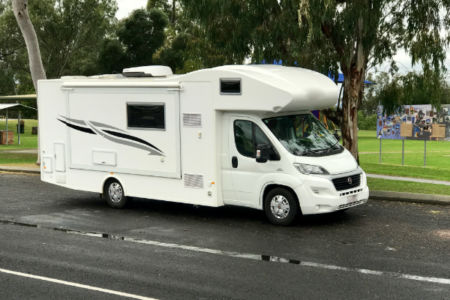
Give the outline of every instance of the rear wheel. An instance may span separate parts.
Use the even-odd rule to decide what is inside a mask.
[[[127,197],[125,196],[123,188],[119,181],[116,180],[116,179],[112,179],[107,181],[104,187],[104,193],[103,193],[105,200],[110,207],[115,208],[122,208],[126,205],[127,201]]]
[[[278,187],[273,189],[266,195],[264,203],[264,208],[266,215],[270,222],[276,225],[281,225],[286,226],[292,224],[298,214],[299,210],[298,202],[296,198],[292,193],[292,192],[284,188]]]

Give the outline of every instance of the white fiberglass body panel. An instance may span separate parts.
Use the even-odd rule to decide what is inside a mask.
[[[175,178],[181,178],[180,167],[179,99],[179,92],[168,92],[163,89],[149,89],[143,88],[136,91],[126,88],[112,90],[107,88],[76,88],[69,93],[68,116],[61,115],[57,118],[70,128],[68,135],[71,147],[74,151],[70,151],[70,168],[93,169],[101,171],[111,170],[111,163],[104,162],[106,166],[102,166],[102,161],[93,161],[95,152],[103,152],[116,153],[117,159],[114,168],[115,172]],[[126,111],[134,107],[142,108],[162,107],[164,112],[163,128],[147,128],[130,126]],[[69,125],[78,125],[79,129],[86,128],[86,130],[77,130]]]

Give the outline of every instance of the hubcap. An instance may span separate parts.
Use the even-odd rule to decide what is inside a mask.
[[[279,219],[283,219],[287,217],[290,211],[290,206],[288,201],[287,198],[282,195],[275,195],[271,200],[270,204],[270,208],[272,213],[275,218]]]
[[[119,203],[122,199],[123,195],[123,191],[121,186],[119,183],[115,182],[111,184],[110,185],[108,191],[111,201],[115,203]]]

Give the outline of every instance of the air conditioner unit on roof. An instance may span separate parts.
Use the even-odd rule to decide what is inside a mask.
[[[158,65],[152,65],[150,66],[145,66],[129,68],[124,68],[122,74],[126,77],[166,77],[172,75],[173,75],[173,73],[170,67],[166,66]]]

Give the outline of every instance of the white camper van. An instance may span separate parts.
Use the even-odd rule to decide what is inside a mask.
[[[235,205],[264,210],[270,222],[285,225],[291,223],[297,214],[318,214],[342,210],[365,203],[369,195],[365,174],[354,159],[309,111],[335,106],[338,88],[329,78],[316,72],[300,68],[266,65],[234,65],[206,69],[182,75],[173,75],[170,67],[154,66],[125,69],[123,75],[103,75],[91,77],[64,77],[60,79],[39,81],[38,89],[41,163],[41,180],[72,189],[101,193],[111,207],[124,207],[128,196],[211,206]]]

